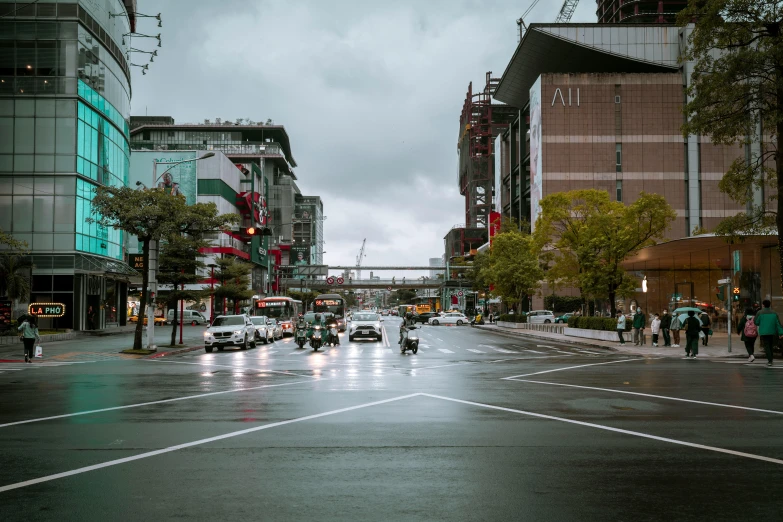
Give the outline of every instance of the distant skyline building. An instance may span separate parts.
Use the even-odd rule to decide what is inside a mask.
[[[429,258],[429,267],[444,267],[445,265],[443,257],[436,257],[434,258]],[[434,279],[438,277],[438,274],[442,274],[444,272],[436,270],[429,270],[429,278]]]

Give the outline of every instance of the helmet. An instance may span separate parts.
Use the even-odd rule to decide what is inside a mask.
[[[317,321],[321,321],[321,316],[322,318],[321,314],[316,314],[314,317],[315,320]]]
[[[410,319],[411,318],[413,317],[413,313],[409,311],[407,312],[406,313],[406,318]]]

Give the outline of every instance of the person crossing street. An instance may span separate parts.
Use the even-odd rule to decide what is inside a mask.
[[[771,309],[771,302],[767,299],[762,302],[763,308],[755,315],[754,322],[758,329],[758,333],[767,358],[767,366],[773,366],[773,351],[776,337],[783,338],[783,327],[776,312]]]
[[[698,354],[699,344],[699,335],[701,332],[702,325],[700,320],[695,317],[695,313],[692,309],[687,312],[688,316],[685,321],[686,347],[685,345],[686,358],[696,358]]]

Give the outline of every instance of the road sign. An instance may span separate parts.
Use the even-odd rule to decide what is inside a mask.
[[[722,279],[718,280],[718,284],[720,285],[727,284],[728,284],[732,281],[728,278],[724,278],[726,279]]]
[[[736,249],[733,253],[733,270],[734,274],[741,272],[741,251]]]
[[[460,297],[462,297],[464,295],[462,290],[461,290],[456,294]]]
[[[342,276],[338,276],[336,281],[338,285],[340,285],[344,284],[344,278]]]
[[[390,291],[392,291],[392,287],[391,286],[387,286],[387,290]]]
[[[335,281],[334,277],[330,276],[326,279],[327,284],[332,285],[336,282]]]

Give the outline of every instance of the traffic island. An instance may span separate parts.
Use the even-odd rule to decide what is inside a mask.
[[[141,355],[148,355],[153,354],[157,352],[157,350],[141,349],[125,349],[127,350],[122,350],[118,353],[126,354]]]

